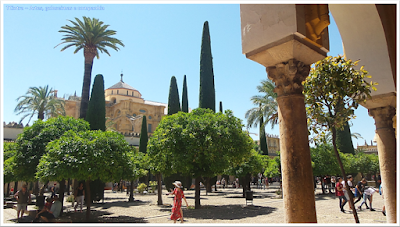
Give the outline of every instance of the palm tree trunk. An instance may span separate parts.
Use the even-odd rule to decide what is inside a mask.
[[[342,162],[339,155],[336,144],[336,128],[332,127],[332,140],[335,153],[336,156],[340,167],[343,178],[345,182],[346,191],[348,192],[349,198],[350,198],[348,202],[349,202],[352,209],[353,214],[356,223],[360,223],[359,220],[357,212],[355,208],[353,199],[353,195],[350,190],[350,188],[347,182],[347,179]]]
[[[85,119],[88,106],[89,99],[89,95],[91,80],[91,75],[93,63],[94,56],[93,54],[93,58],[90,54],[86,54],[86,50],[85,53],[85,61],[84,74],[81,99],[80,113],[80,117],[81,119]]]

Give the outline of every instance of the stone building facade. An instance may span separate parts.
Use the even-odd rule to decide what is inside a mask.
[[[142,117],[146,116],[148,136],[150,137],[160,122],[163,116],[167,115],[167,104],[163,103],[145,100],[142,98],[142,94],[136,89],[124,82],[123,81],[123,76],[121,73],[121,80],[117,83],[105,90],[106,112],[106,126],[123,134],[130,145],[138,146],[139,142],[140,130],[141,132]],[[80,112],[80,98],[78,97],[74,96],[65,101],[65,110],[67,116],[72,116],[75,118],[79,118]]]

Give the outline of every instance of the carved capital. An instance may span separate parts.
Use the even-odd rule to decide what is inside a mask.
[[[303,63],[294,59],[292,59],[287,62],[281,63],[274,66],[268,67],[266,69],[268,76],[268,78],[274,82],[276,86],[274,90],[279,96],[295,94],[301,94],[303,90],[303,86],[302,83],[308,75],[310,70],[310,66]]]
[[[384,107],[380,107],[372,109],[369,109],[369,115],[373,117],[375,121],[376,128],[377,130],[383,128],[389,128],[393,129],[393,118],[396,113],[396,109],[394,107],[390,106],[386,106]]]

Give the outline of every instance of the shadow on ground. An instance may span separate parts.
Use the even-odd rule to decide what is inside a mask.
[[[276,208],[265,206],[252,206],[230,205],[225,205],[223,206],[203,206],[199,209],[184,209],[184,217],[188,218],[201,219],[205,219],[232,220],[236,220],[245,218],[254,217],[261,215],[266,215],[275,212]],[[171,208],[161,208],[160,211],[165,212],[171,212]]]

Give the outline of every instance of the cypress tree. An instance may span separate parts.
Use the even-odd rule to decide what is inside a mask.
[[[171,115],[181,111],[179,98],[179,94],[175,76],[172,76],[171,78],[169,94],[168,105],[168,115]],[[175,188],[172,184],[173,182],[177,180],[181,180],[181,176],[180,173],[176,173],[169,176],[164,176],[164,183],[167,191],[169,192],[171,188]]]
[[[204,24],[203,29],[200,62],[200,83],[199,106],[201,108],[209,108],[215,112],[215,91],[214,80],[213,67],[211,50],[211,46],[209,30],[208,21],[205,21]]]
[[[344,125],[344,126],[343,130],[337,130],[336,143],[337,147],[340,151],[344,153],[348,153],[355,154],[353,143],[351,137],[351,133],[350,129],[349,124],[347,121]]]
[[[179,98],[179,94],[175,76],[173,76],[171,77],[169,94],[168,105],[168,115],[171,115],[180,111],[181,111],[180,103]]]
[[[355,154],[354,147],[352,142],[350,129],[349,124],[347,121],[344,125],[343,129],[337,129],[336,132],[336,145],[339,150],[344,153],[348,153]],[[336,112],[340,113],[344,107],[344,106],[343,102],[338,102],[338,104],[334,107]]]
[[[143,116],[142,120],[142,124],[140,136],[139,151],[139,152],[146,153],[147,149],[148,138],[147,129],[147,123],[146,116]]]
[[[261,117],[260,122],[260,150],[261,150],[263,155],[268,155],[268,150],[266,136],[265,131],[265,127],[263,127],[263,117]]]
[[[186,75],[184,75],[183,87],[182,94],[182,111],[188,113],[189,111],[188,105],[188,101],[187,88]]]
[[[105,123],[106,121],[105,115],[106,115],[105,105],[104,82],[103,77],[100,73],[95,77],[90,98],[86,115],[86,121],[88,121],[90,125],[90,129],[93,130],[100,130],[105,131],[106,129]]]
[[[90,130],[99,130],[106,131],[105,121],[106,122],[105,114],[106,115],[105,105],[104,82],[103,75],[99,74],[95,77],[90,98],[86,115],[86,121],[88,121],[90,125]],[[90,188],[90,194],[91,202],[95,201],[99,201],[104,198],[104,190],[105,183],[98,179],[89,182]]]
[[[220,101],[219,106],[219,112],[223,113],[222,101]]]

